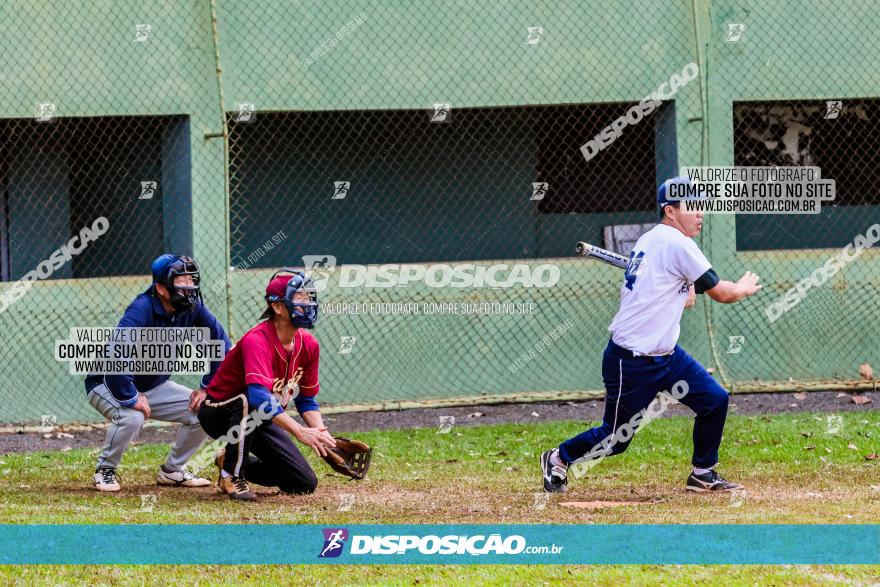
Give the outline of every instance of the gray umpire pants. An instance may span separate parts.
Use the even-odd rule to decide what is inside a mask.
[[[186,463],[209,437],[201,427],[196,414],[188,409],[191,389],[169,380],[144,393],[151,409],[151,419],[182,424],[165,464],[166,471],[176,472],[183,470]],[[110,422],[105,441],[98,459],[98,468],[117,468],[128,445],[134,440],[141,430],[145,421],[144,413],[129,407],[121,406],[104,384],[95,387],[88,395],[89,403]]]

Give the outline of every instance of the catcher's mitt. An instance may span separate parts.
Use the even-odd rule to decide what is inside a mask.
[[[363,442],[340,437],[334,437],[336,444],[335,448],[328,449],[328,454],[324,459],[333,469],[342,474],[358,480],[365,478],[369,468],[371,455],[371,448]]]

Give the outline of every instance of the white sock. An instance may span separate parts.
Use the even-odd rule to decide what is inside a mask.
[[[559,449],[552,451],[549,459],[552,465],[561,467],[565,468],[568,466],[562,462],[559,456]]]
[[[226,478],[231,476],[225,469],[221,469],[220,474],[221,478]]]
[[[711,470],[712,469],[707,469],[694,467],[692,472],[696,475],[704,475],[710,472]]]

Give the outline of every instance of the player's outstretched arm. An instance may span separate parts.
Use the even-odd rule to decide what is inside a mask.
[[[314,428],[303,426],[298,423],[290,416],[286,413],[280,413],[274,417],[272,421],[277,425],[291,434],[299,441],[304,444],[311,447],[319,456],[324,457],[327,455],[327,448],[333,448],[336,443],[333,437],[327,431],[326,427],[322,428]]]
[[[715,301],[722,303],[734,303],[746,297],[753,295],[763,287],[758,284],[759,276],[748,270],[736,283],[724,280],[721,280],[713,287],[704,292]]]
[[[322,416],[319,410],[309,410],[311,411],[301,412],[300,415],[308,427],[313,428],[325,429],[327,428],[322,418]]]

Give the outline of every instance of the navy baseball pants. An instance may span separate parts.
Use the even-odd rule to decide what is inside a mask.
[[[728,394],[700,364],[677,345],[670,355],[659,357],[633,356],[631,352],[610,341],[603,355],[602,371],[606,392],[604,417],[601,425],[586,431],[562,443],[559,447],[559,456],[564,463],[570,464],[587,454],[636,414],[647,407],[661,391],[669,391],[676,382],[684,380],[688,386],[686,395],[678,401],[691,409],[696,415],[693,431],[693,466],[700,468],[710,468],[716,465],[728,406]],[[608,455],[620,454],[626,450],[632,437],[625,442],[611,444]]]
[[[318,480],[308,462],[286,432],[272,422],[256,419],[260,424],[242,438],[238,435],[233,439],[228,440],[224,461],[224,469],[232,475],[240,475],[250,482],[260,485],[279,488],[283,493],[310,494],[317,488]],[[242,394],[224,402],[216,402],[208,396],[198,412],[198,418],[204,431],[212,438],[228,437],[232,427],[247,431],[244,410],[247,406],[246,395]],[[252,415],[261,408],[248,412]]]

